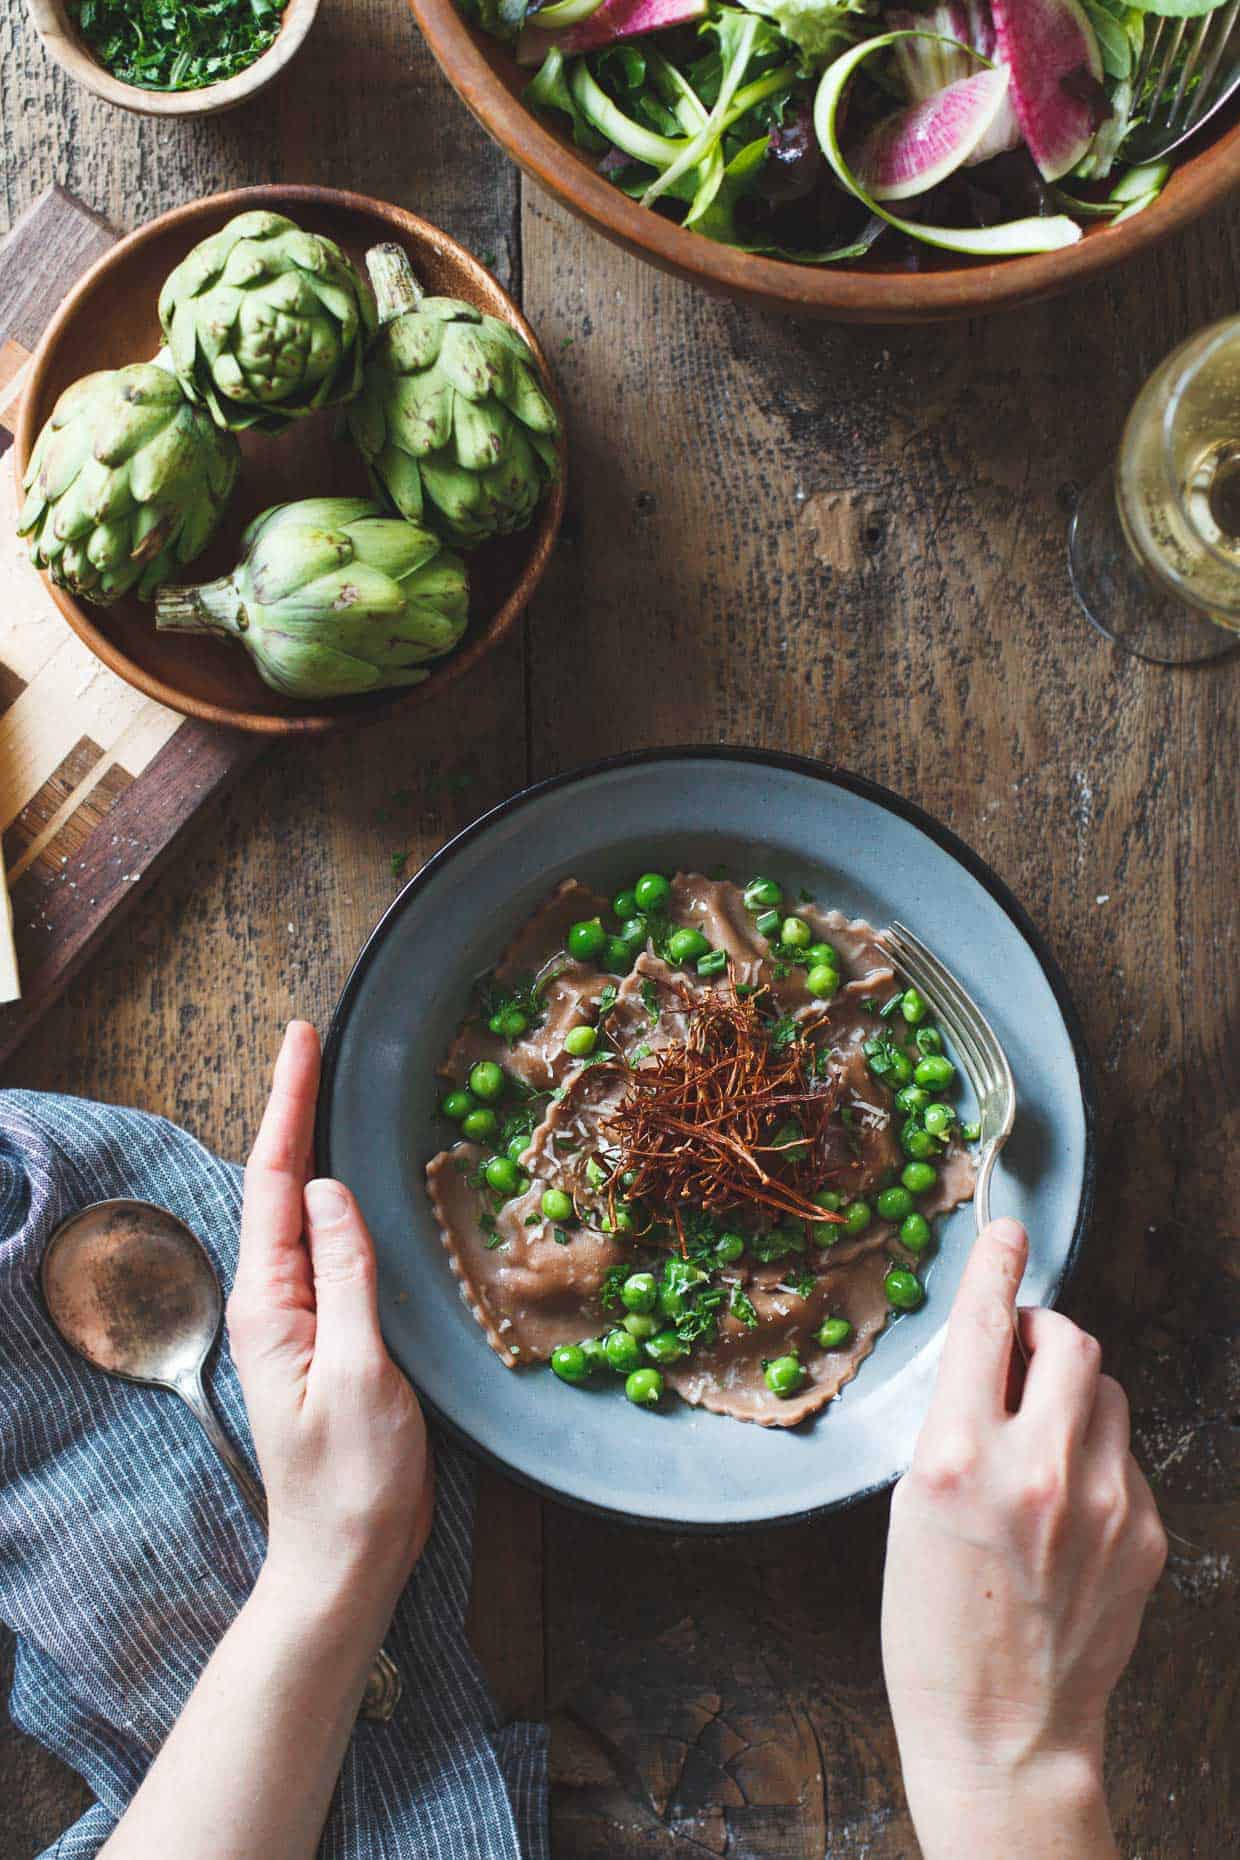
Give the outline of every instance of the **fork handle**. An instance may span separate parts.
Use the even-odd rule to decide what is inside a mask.
[[[978,1171],[974,1193],[974,1205],[977,1230],[979,1234],[989,1223],[991,1218],[990,1199],[991,1180],[999,1152],[1000,1144],[992,1141],[983,1152]]]

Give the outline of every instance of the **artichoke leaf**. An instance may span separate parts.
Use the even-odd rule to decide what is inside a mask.
[[[549,397],[545,394],[533,370],[525,362],[511,369],[508,384],[496,388],[497,396],[522,425],[541,435],[555,435],[558,431],[558,418]]]
[[[454,396],[452,387],[436,365],[423,374],[402,377],[395,382],[389,406],[389,435],[416,459],[438,450],[447,443],[452,427]]]
[[[267,631],[255,656],[255,664],[264,681],[273,688],[295,698],[347,697],[372,690],[384,683],[397,682],[390,675],[386,678],[372,665],[320,643]]]
[[[480,404],[462,398],[457,401],[453,435],[456,462],[464,469],[476,472],[486,471],[504,460],[516,435],[516,429],[511,415],[499,402],[488,400]]]
[[[393,374],[402,375],[418,372],[430,366],[438,356],[443,341],[444,323],[424,315],[424,303],[417,314],[400,316],[384,326],[374,354],[379,366],[388,366]]]
[[[466,301],[442,297],[425,296],[418,304],[418,313],[441,323],[481,323],[484,315]]]
[[[38,483],[41,491],[46,500],[53,501],[64,495],[93,456],[93,427],[88,417],[63,426],[57,432],[45,427],[43,438],[47,439],[46,448],[40,443]]]
[[[271,539],[251,573],[251,586],[254,599],[265,607],[274,608],[336,570],[349,565],[353,558],[353,546],[347,531],[306,526],[291,526]]]
[[[455,389],[470,400],[479,400],[490,393],[499,370],[478,330],[468,323],[458,323],[446,327],[438,366]]]
[[[277,604],[263,603],[275,626],[300,632],[321,628],[329,636],[337,618],[357,609],[368,615],[391,616],[403,613],[406,601],[400,585],[380,569],[355,560],[288,592]]]
[[[379,570],[396,581],[403,581],[434,559],[441,549],[440,539],[428,529],[417,523],[383,515],[370,515],[350,525],[349,532],[357,560]]]
[[[159,497],[162,490],[181,489],[192,484],[197,474],[197,465],[200,449],[193,422],[177,419],[168,424],[145,444],[129,465],[127,480],[134,499],[139,504],[147,504]]]
[[[415,460],[395,446],[386,446],[373,457],[373,468],[376,481],[381,493],[385,491],[401,515],[410,522],[420,522],[424,513],[424,502],[421,473]]]
[[[349,406],[347,418],[351,436],[366,460],[372,460],[383,451],[387,436],[386,405],[391,392],[392,380],[388,373],[372,363],[361,391]]]

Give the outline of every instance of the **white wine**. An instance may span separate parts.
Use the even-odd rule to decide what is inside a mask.
[[[1234,317],[1198,333],[1169,356],[1142,389],[1130,413],[1121,442],[1115,478],[1117,510],[1129,545],[1146,571],[1173,596],[1224,627],[1240,632],[1240,317]]]

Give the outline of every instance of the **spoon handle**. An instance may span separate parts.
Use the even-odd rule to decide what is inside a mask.
[[[264,1491],[236,1451],[223,1429],[205,1393],[199,1372],[176,1381],[176,1390],[196,1418],[208,1440],[231,1475],[247,1507],[263,1532],[268,1532],[268,1514]],[[380,1647],[368,1676],[359,1712],[360,1717],[369,1721],[385,1723],[391,1719],[402,1693],[403,1685],[398,1670],[384,1649]]]

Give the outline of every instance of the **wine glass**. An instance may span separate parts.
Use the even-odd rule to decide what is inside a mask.
[[[1126,422],[1117,459],[1085,492],[1070,524],[1069,557],[1073,588],[1089,620],[1115,643],[1142,659],[1159,664],[1188,664],[1220,658],[1240,646],[1240,314],[1214,324],[1192,336],[1169,355],[1142,388]]]

